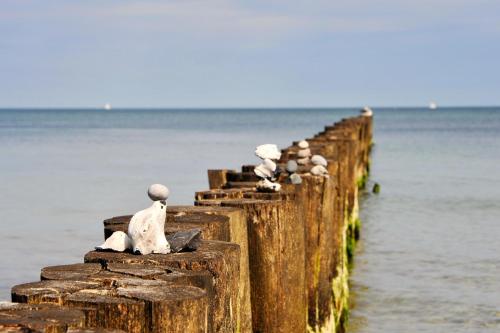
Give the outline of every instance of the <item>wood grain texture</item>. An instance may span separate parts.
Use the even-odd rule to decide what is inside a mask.
[[[101,252],[92,251],[86,254],[85,258],[85,262],[107,264],[116,263],[141,264],[146,265],[163,266],[196,271],[201,271],[205,270],[211,273],[213,278],[214,294],[214,298],[210,306],[213,310],[214,328],[215,332],[233,332],[237,326],[237,319],[234,308],[239,299],[239,267],[240,249],[238,245],[232,243],[217,241],[202,241],[202,244],[198,250],[194,252],[188,252],[163,255],[159,254],[143,255],[135,255],[127,253]]]

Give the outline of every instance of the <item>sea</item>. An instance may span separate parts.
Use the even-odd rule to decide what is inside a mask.
[[[82,262],[84,254],[103,241],[102,220],[114,216],[133,213],[148,206],[147,187],[153,183],[166,184],[170,190],[169,204],[192,204],[195,191],[208,189],[207,169],[227,168],[237,169],[243,164],[258,163],[253,151],[258,144],[274,143],[283,148],[295,141],[309,137],[338,120],[359,114],[357,108],[212,109],[0,109],[0,299],[10,300],[10,287],[16,284],[38,280],[41,267]],[[500,332],[500,107],[462,107],[458,108],[374,108],[374,142],[370,180],[361,196],[362,232],[351,273],[351,304],[348,332]],[[382,186],[379,194],[370,193],[375,182]]]

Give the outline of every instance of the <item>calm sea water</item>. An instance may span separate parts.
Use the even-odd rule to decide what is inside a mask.
[[[150,183],[159,182],[167,184],[171,190],[170,204],[192,204],[194,191],[207,188],[206,168],[238,168],[241,164],[258,162],[253,155],[254,146],[263,143],[275,143],[284,148],[294,140],[310,136],[340,118],[358,114],[356,109],[299,109],[247,110],[213,109],[206,110],[0,110],[0,200],[2,253],[0,257],[0,299],[8,299],[10,287],[18,283],[38,280],[41,266],[83,261],[83,254],[103,240],[102,219],[112,216],[136,212],[149,204],[145,191]],[[365,194],[362,203],[363,233],[352,274],[353,302],[350,325],[350,332],[497,332],[500,327],[500,182],[500,108],[451,108],[432,111],[424,109],[375,109],[375,145],[371,179],[383,185],[380,195]]]
[[[362,238],[357,251],[352,279],[354,308],[351,313],[350,332],[500,332],[500,109],[469,109],[405,110],[376,111],[375,147],[372,155],[373,163],[371,180],[381,183],[381,193],[377,195],[365,195],[361,205],[361,216],[363,221]]]

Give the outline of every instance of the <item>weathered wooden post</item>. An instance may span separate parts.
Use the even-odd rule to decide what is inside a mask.
[[[128,263],[150,265],[164,266],[196,271],[207,270],[213,275],[214,293],[213,311],[214,317],[214,328],[216,332],[235,332],[237,325],[236,321],[237,317],[234,308],[239,299],[239,266],[240,250],[239,245],[220,241],[202,241],[201,245],[195,252],[185,252],[163,255],[159,254],[143,255],[134,255],[127,253],[99,252],[93,251],[86,254],[85,258],[85,262],[92,263],[99,263],[106,265],[113,263]]]
[[[242,210],[230,207],[170,206],[167,210],[167,221],[165,229],[166,233],[172,233],[177,231],[198,228],[202,230],[202,238],[208,240],[217,240],[235,243],[239,245],[241,254],[240,260],[239,301],[233,304],[236,320],[236,331],[241,332],[252,332],[252,327],[250,297],[250,283],[248,263],[247,223]],[[126,231],[131,217],[131,215],[108,219],[104,221],[105,234],[105,238],[109,237],[114,231]]]
[[[71,330],[77,330],[84,327],[84,315],[81,311],[73,309],[63,309],[59,307],[48,305],[33,305],[4,302],[0,302],[0,332],[44,332],[65,333]]]
[[[283,193],[258,193],[250,189],[242,189],[244,198],[238,199],[223,199],[216,195],[214,199],[209,198],[213,191],[203,192],[198,192],[196,204],[209,204],[241,208],[245,213],[247,219],[252,310],[253,332],[304,332],[306,328],[306,308],[304,262],[305,254],[304,245],[304,222],[295,202],[295,193],[291,191],[283,191]]]
[[[148,280],[137,278],[128,278],[124,275],[115,274],[112,279],[111,277],[86,282],[82,281],[47,280],[15,286],[12,290],[12,300],[34,304],[51,303],[81,310],[85,315],[85,327],[122,329],[128,332],[205,332],[209,330],[209,302],[206,291],[196,287],[175,285],[159,280]],[[190,316],[190,321],[186,323],[184,319],[188,312]]]

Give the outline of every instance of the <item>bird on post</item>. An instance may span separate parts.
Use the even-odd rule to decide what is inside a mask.
[[[373,116],[373,111],[370,107],[366,106],[364,107],[360,110],[360,114],[365,117],[369,117]]]

